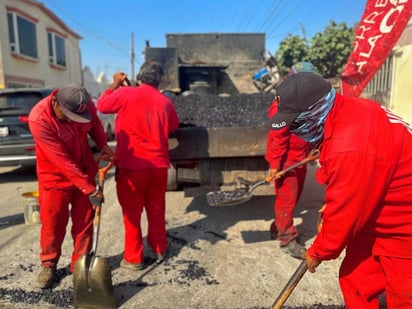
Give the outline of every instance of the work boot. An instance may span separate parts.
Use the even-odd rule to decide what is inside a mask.
[[[286,244],[281,244],[280,247],[282,250],[284,252],[290,255],[295,258],[300,259],[304,259],[303,254],[306,250],[304,246],[300,245],[295,239]]]
[[[42,289],[46,289],[50,288],[53,284],[55,279],[56,269],[56,267],[44,267],[42,266],[39,275],[38,273],[37,283],[37,287],[38,287]]]
[[[157,253],[156,256],[157,256],[156,263],[159,264],[161,263],[166,259],[168,254],[168,250],[167,250],[163,253]]]
[[[134,271],[138,271],[142,270],[146,268],[146,266],[144,262],[140,263],[130,263],[128,262],[124,259],[122,259],[120,263],[120,267],[128,269]]]

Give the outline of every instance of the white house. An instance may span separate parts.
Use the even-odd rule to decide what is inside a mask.
[[[67,27],[65,23],[41,3],[33,0],[0,0],[0,88],[13,87],[56,87],[73,82],[83,84],[81,56],[79,44],[81,36]]]
[[[411,77],[412,71],[412,17],[394,49],[393,50],[394,65],[393,66],[393,89],[389,107],[397,114],[402,117],[407,121],[412,124],[412,81]]]
[[[381,103],[408,122],[412,124],[412,79],[410,78],[412,71],[412,18],[411,18],[387,59],[379,70],[372,79],[364,90],[362,96],[371,98]]]

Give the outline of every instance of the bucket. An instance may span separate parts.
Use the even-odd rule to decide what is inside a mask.
[[[24,199],[24,214],[25,224],[30,225],[35,224],[39,224],[41,223],[39,210],[40,208],[38,199],[39,195],[38,191],[33,191],[31,192],[26,192],[21,194]]]

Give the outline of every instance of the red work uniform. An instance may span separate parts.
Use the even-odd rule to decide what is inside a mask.
[[[95,178],[97,167],[88,142],[88,133],[92,137],[98,147],[106,146],[106,136],[97,115],[94,103],[90,101],[88,108],[92,116],[91,123],[79,123],[72,121],[62,121],[55,116],[52,106],[52,98],[58,90],[57,88],[48,96],[35,105],[29,116],[29,126],[36,145],[36,163],[39,188],[39,198],[41,222],[40,241],[41,248],[40,259],[43,267],[55,267],[61,255],[61,247],[64,239],[69,218],[71,215],[72,223],[71,235],[74,243],[74,249],[71,260],[71,271],[73,271],[74,264],[78,257],[86,254],[90,251],[92,243],[93,221],[94,211],[88,197],[96,189]]]
[[[340,269],[340,284],[347,308],[378,308],[378,295],[386,290],[388,308],[412,308],[412,128],[396,116],[387,111],[378,104],[361,98],[346,98],[337,94],[333,107],[326,119],[324,131],[324,141],[321,147],[320,162],[321,167],[316,175],[320,182],[327,185],[325,198],[326,206],[323,216],[323,226],[307,253],[317,261],[336,259],[346,247],[346,255]]]
[[[143,254],[144,248],[141,227],[141,214],[145,208],[149,225],[147,238],[148,244],[156,254],[163,254],[167,249],[167,242],[165,220],[165,195],[167,187],[167,172],[170,165],[169,157],[168,142],[169,135],[179,127],[179,120],[172,101],[152,86],[147,84],[142,84],[137,87],[121,87],[114,91],[107,89],[98,100],[98,110],[103,113],[117,113],[115,129],[117,144],[115,153],[117,160],[116,180],[118,200],[122,208],[125,232],[124,247],[124,259],[130,263],[142,263],[144,258]]]
[[[274,206],[275,221],[271,226],[271,232],[277,232],[277,237],[281,245],[285,245],[298,237],[298,232],[293,223],[293,218],[294,210],[302,192],[306,176],[306,165],[303,165],[287,173],[281,178],[274,181],[275,187],[275,194],[276,196]],[[278,130],[270,130],[268,134],[267,147],[265,158],[268,162],[271,169],[276,169],[279,171],[303,160],[308,154],[310,150],[310,144],[295,135],[290,133],[288,127]],[[278,109],[278,102],[275,100],[269,108],[269,118],[276,114]]]

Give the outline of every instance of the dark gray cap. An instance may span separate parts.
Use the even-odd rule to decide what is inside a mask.
[[[276,93],[279,97],[279,102],[278,111],[270,120],[270,127],[275,130],[280,129],[291,124],[301,112],[306,111],[309,107],[315,103],[329,92],[331,91],[332,86],[329,82],[319,75],[311,72],[299,72],[287,78],[276,87]]]
[[[62,111],[70,120],[81,123],[85,123],[90,122],[92,117],[89,111],[88,107],[91,100],[89,95],[87,91],[84,87],[79,84],[71,83],[60,88],[56,94],[56,98],[59,105]]]

